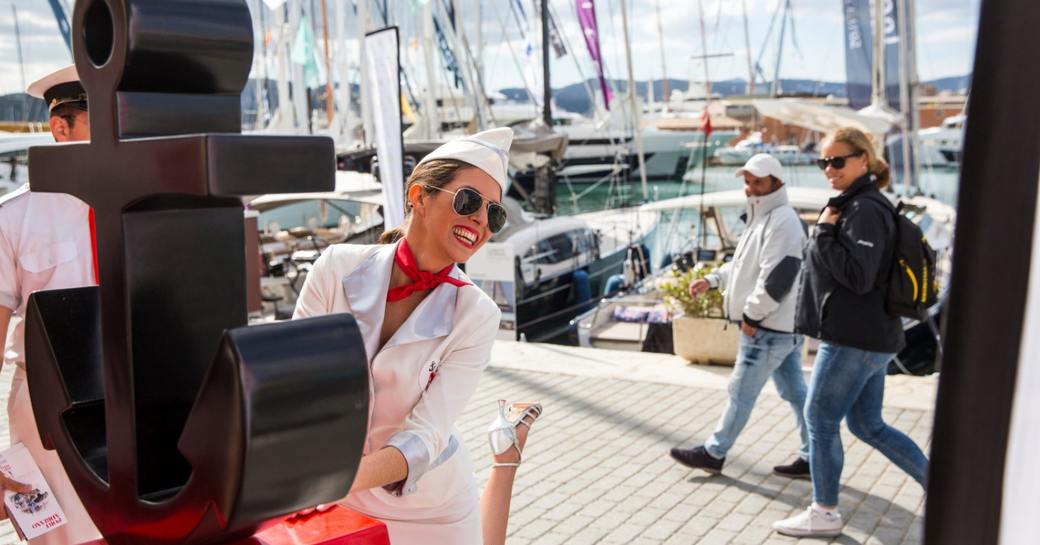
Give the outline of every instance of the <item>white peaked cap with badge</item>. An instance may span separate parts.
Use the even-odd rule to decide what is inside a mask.
[[[33,97],[45,100],[49,110],[61,104],[71,102],[85,102],[87,98],[79,78],[75,65],[68,65],[49,74],[33,82],[26,88],[26,93]]]
[[[444,159],[458,160],[474,166],[482,170],[494,179],[502,187],[503,195],[507,191],[510,183],[508,173],[509,151],[514,135],[513,129],[506,127],[488,130],[447,142],[434,150],[418,163],[422,164],[433,160]]]
[[[746,172],[751,174],[756,177],[761,178],[768,176],[772,176],[779,180],[784,181],[784,173],[782,165],[779,160],[767,153],[760,153],[751,157],[741,169],[737,170],[736,175],[741,176]]]

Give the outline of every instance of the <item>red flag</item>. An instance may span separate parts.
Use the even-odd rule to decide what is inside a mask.
[[[705,108],[701,116],[701,125],[700,129],[705,133],[705,139],[712,133],[712,128],[710,115],[707,108]]]

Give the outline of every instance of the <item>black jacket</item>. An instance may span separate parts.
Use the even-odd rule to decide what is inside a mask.
[[[870,176],[863,176],[855,181],[845,192],[829,201],[828,205],[842,211],[837,225],[819,224],[805,248],[796,316],[796,331],[824,341],[869,351],[897,353],[906,345],[901,320],[886,313],[883,287],[891,262],[894,250],[895,222],[892,205],[880,192]]]

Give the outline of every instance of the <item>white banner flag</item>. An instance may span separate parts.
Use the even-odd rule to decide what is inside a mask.
[[[397,27],[389,27],[366,34],[364,45],[364,68],[368,77],[370,93],[364,99],[370,101],[373,117],[380,180],[383,188],[385,229],[389,230],[403,223],[404,211],[403,145],[401,123],[401,95],[399,73],[399,40]]]

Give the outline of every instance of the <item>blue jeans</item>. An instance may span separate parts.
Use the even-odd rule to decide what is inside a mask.
[[[840,423],[845,417],[850,431],[858,438],[879,451],[924,487],[927,473],[928,461],[924,453],[908,436],[886,424],[882,418],[882,404],[887,366],[895,354],[874,352],[823,342],[819,348],[811,377],[805,415],[810,437],[810,462],[814,502],[826,506],[837,506],[844,454],[840,436]]]
[[[806,397],[806,386],[801,366],[801,352],[804,338],[800,335],[759,330],[753,338],[741,333],[738,355],[728,386],[729,402],[714,432],[705,443],[705,448],[711,456],[723,459],[745,426],[760,393],[771,375],[779,395],[790,404],[794,412],[801,436],[801,457],[807,459],[809,455],[808,438],[803,415],[804,402]]]

